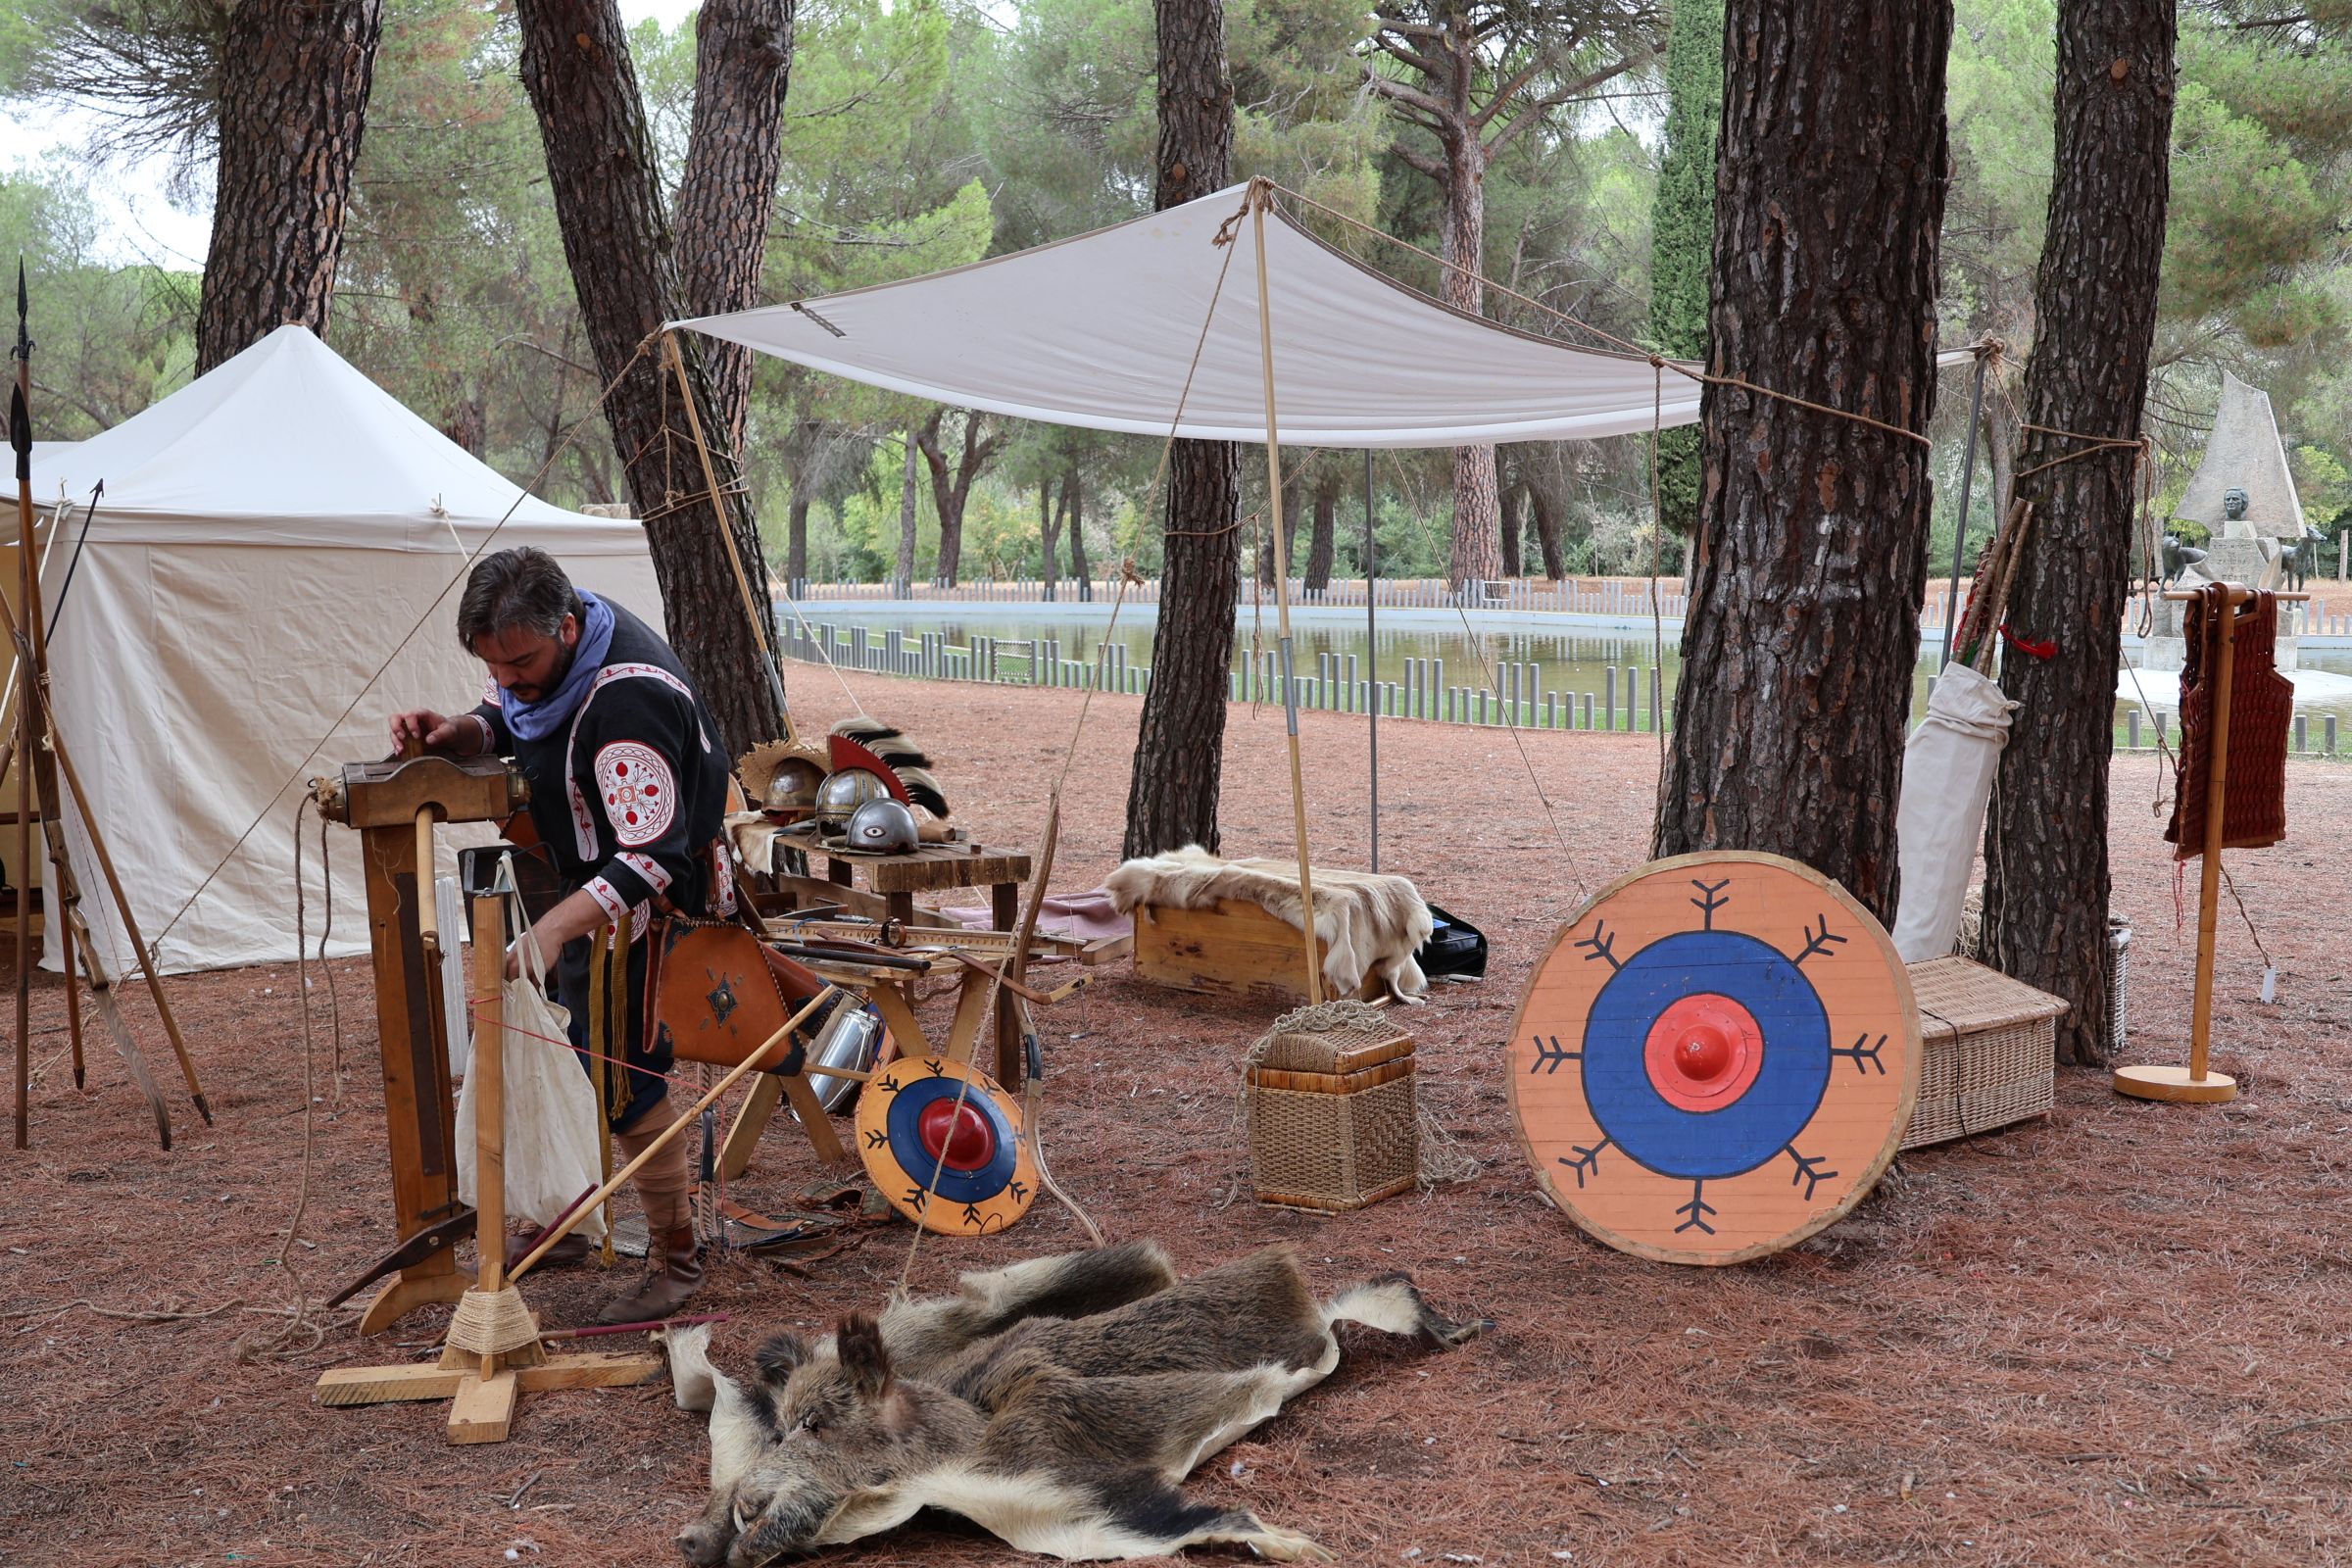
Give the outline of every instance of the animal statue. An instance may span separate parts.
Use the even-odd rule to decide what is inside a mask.
[[[2284,562],[2287,586],[2297,592],[2304,588],[2310,576],[2317,570],[2319,546],[2326,542],[2326,534],[2306,522],[2300,537],[2286,550]]]
[[[2177,534],[2168,529],[2162,536],[2160,547],[2161,581],[2168,586],[2177,581],[2185,567],[2199,564],[2207,559],[2208,551],[2187,544]]]
[[[1441,1317],[1403,1275],[1382,1276],[1318,1301],[1294,1252],[1278,1247],[1181,1280],[1156,1245],[1135,1243],[964,1276],[955,1297],[895,1304],[878,1317],[854,1313],[817,1341],[780,1333],[760,1348],[751,1379],[738,1383],[709,1366],[706,1327],[668,1337],[680,1404],[710,1410],[712,1493],[703,1516],[677,1538],[693,1568],[758,1568],[782,1556],[881,1534],[929,1506],[964,1515],[1017,1548],[1078,1561],[1165,1555],[1199,1544],[1236,1544],[1273,1561],[1334,1560],[1321,1545],[1247,1511],[1188,1500],[1179,1484],[1200,1462],[1250,1432],[1337,1367],[1341,1348],[1332,1328],[1344,1320],[1450,1348],[1492,1325]]]

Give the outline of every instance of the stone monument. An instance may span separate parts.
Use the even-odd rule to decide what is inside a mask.
[[[2274,592],[2285,586],[2285,551],[2302,538],[2306,526],[2268,395],[2225,371],[2221,401],[2202,460],[2176,514],[2177,519],[2198,523],[2210,533],[2203,561],[2183,566],[2173,586],[2183,590],[2225,580]],[[2186,657],[2182,633],[2186,605],[2159,601],[2139,665],[2150,670],[2180,670]],[[2282,672],[2297,668],[2301,606],[2281,606],[2275,665]]]

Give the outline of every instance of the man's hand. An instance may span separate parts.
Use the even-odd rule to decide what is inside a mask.
[[[525,962],[525,945],[535,945],[540,960],[536,967],[539,973],[552,974],[558,955],[568,942],[602,928],[609,922],[604,909],[592,895],[583,890],[570,894],[511,944],[506,956],[505,978],[513,981],[533,971]]]
[[[419,710],[395,714],[390,722],[390,736],[396,753],[404,752],[413,740],[420,744],[424,753],[437,755],[471,756],[480,744],[480,728],[469,715],[446,716],[431,710]]]

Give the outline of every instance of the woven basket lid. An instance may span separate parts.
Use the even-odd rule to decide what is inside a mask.
[[[1393,1060],[1413,1051],[1414,1042],[1391,1011],[1361,1002],[1342,1001],[1295,1010],[1278,1018],[1252,1058],[1255,1065],[1274,1070],[1324,1073],[1346,1073]]]

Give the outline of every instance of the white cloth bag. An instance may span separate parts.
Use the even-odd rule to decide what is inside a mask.
[[[546,999],[536,944],[524,944],[529,974],[504,983],[501,1044],[505,1115],[504,1194],[506,1216],[545,1227],[603,1178],[596,1092],[566,1040],[567,1011]],[[457,1103],[458,1192],[462,1200],[477,1206],[476,1074],[467,1073]],[[573,1233],[600,1242],[606,1229],[603,1205],[590,1211]]]
[[[1999,756],[2006,744],[2015,704],[2006,699],[1996,682],[1964,664],[1949,663],[1936,680],[1925,715],[1906,743],[1897,822],[1900,890],[1892,940],[1906,963],[1946,956],[1954,950]]]

